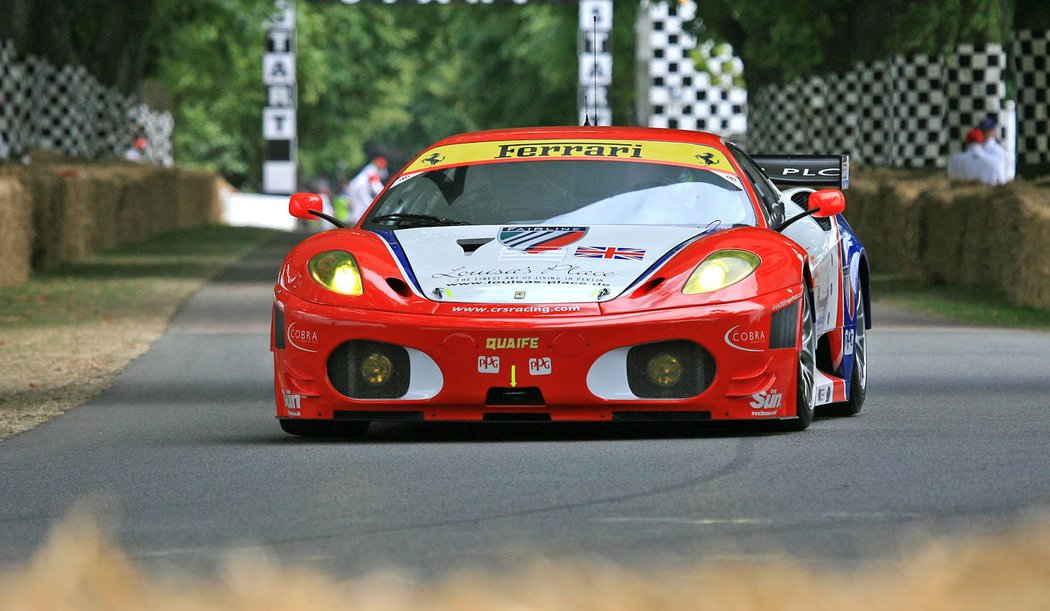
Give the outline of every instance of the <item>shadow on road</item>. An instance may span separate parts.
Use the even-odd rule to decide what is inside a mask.
[[[274,436],[256,437],[247,442],[261,444],[348,444],[359,445],[413,443],[430,443],[434,444],[474,442],[496,443],[537,442],[577,442],[624,441],[664,439],[694,439],[747,438],[781,434],[772,423],[736,423],[732,424],[712,423],[497,423],[479,422],[461,423],[436,422],[432,423],[374,423],[364,437],[337,438],[314,438],[291,436],[278,432]]]

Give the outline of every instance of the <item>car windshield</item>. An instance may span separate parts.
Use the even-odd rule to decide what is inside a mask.
[[[755,212],[737,177],[703,169],[674,165],[628,161],[562,160],[538,160],[454,166],[421,172],[395,183],[383,196],[364,221],[363,228],[372,230],[444,225],[584,224],[717,226],[756,225]]]

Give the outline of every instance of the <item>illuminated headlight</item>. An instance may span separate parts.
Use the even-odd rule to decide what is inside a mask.
[[[743,250],[722,250],[711,254],[700,263],[688,279],[683,290],[684,294],[695,294],[711,292],[730,286],[746,278],[757,268],[761,261],[757,255]]]
[[[357,296],[361,295],[363,291],[361,276],[354,257],[350,253],[343,251],[326,251],[316,255],[309,260],[307,267],[312,278],[319,284],[327,289],[344,295]]]
[[[390,358],[383,354],[379,353],[372,353],[363,360],[361,366],[361,376],[366,383],[372,386],[381,386],[389,381],[393,372],[393,364]]]

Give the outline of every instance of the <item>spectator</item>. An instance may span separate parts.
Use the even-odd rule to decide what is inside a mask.
[[[384,183],[388,176],[387,167],[387,161],[381,156],[377,156],[368,164],[353,178],[349,182],[346,189],[349,199],[349,211],[348,224],[355,224],[375,198],[382,190]]]
[[[983,148],[984,137],[982,132],[979,128],[975,128],[966,133],[964,151],[951,156],[948,162],[947,175],[949,180],[958,181],[977,181],[990,185],[1001,183],[995,182],[1001,178],[1001,173],[996,159],[990,156]]]
[[[134,139],[132,147],[127,150],[124,155],[125,160],[141,163],[147,161],[146,150],[148,143],[147,139],[143,136],[139,136]]]
[[[990,157],[996,160],[997,173],[994,182],[989,184],[1004,184],[1013,179],[1010,160],[1010,155],[997,139],[997,121],[993,118],[989,117],[980,122],[979,127],[983,136],[983,149]]]

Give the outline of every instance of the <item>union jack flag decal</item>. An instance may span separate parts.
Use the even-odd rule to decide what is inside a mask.
[[[582,246],[576,248],[575,257],[622,260],[643,260],[646,250],[637,248],[615,247],[591,246]]]

